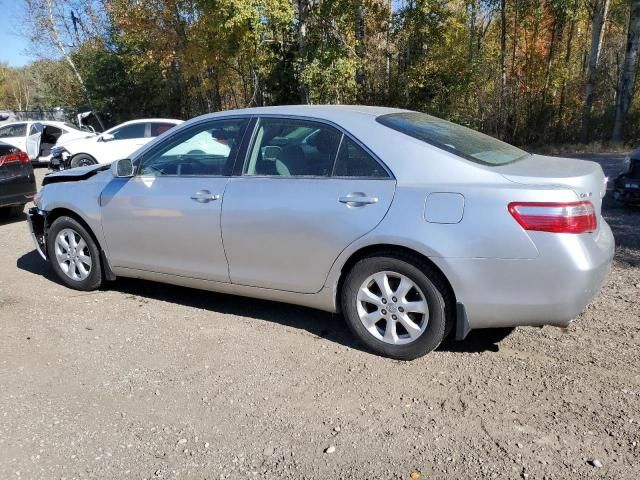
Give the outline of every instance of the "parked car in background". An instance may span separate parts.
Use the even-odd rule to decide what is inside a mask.
[[[222,292],[299,304],[334,312],[342,311],[349,327],[361,342],[377,353],[399,359],[413,359],[435,349],[450,332],[463,339],[470,329],[541,325],[566,326],[595,296],[608,272],[614,251],[613,234],[600,213],[606,178],[598,163],[533,155],[481,133],[424,114],[398,109],[354,106],[284,106],[221,112],[192,119],[131,155],[108,166],[85,167],[48,175],[28,215],[39,253],[50,261],[60,281],[77,290],[92,290],[116,276],[140,278]]]
[[[72,140],[85,138],[93,136],[93,134],[79,129],[70,123],[53,121],[19,121],[5,124],[0,127],[0,141],[10,144],[27,153],[33,164],[48,164],[51,157],[51,149],[58,142],[68,142]]]
[[[37,189],[32,165],[30,160],[26,153],[20,150],[14,146],[0,141],[0,217],[18,215],[23,211],[26,204],[33,199]]]
[[[622,172],[614,180],[614,188],[613,193],[614,199],[624,204],[637,206],[640,205],[640,148],[633,151],[626,156],[623,162]]]
[[[96,136],[67,142],[59,142],[54,151],[54,158],[52,164],[53,169],[63,169],[111,162],[118,159],[126,158],[142,146],[182,122],[181,120],[169,119],[141,119],[126,122],[116,126]]]

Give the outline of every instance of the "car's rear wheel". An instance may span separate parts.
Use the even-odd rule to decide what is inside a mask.
[[[63,216],[55,220],[48,231],[48,255],[55,272],[62,282],[74,289],[88,291],[98,289],[102,282],[102,272],[98,247],[89,233],[78,221],[71,217]]]
[[[97,164],[97,161],[91,156],[87,154],[78,154],[73,157],[70,162],[70,168],[75,168],[79,167],[92,165]]]
[[[365,258],[356,263],[348,273],[343,285],[341,302],[346,321],[351,330],[359,340],[376,353],[396,359],[409,360],[422,356],[438,347],[450,330],[452,324],[449,318],[450,302],[448,291],[440,275],[430,266],[416,257],[390,253]]]

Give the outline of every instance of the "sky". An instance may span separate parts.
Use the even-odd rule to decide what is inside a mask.
[[[11,66],[18,67],[26,64],[33,60],[32,56],[28,55],[26,51],[28,44],[28,39],[19,34],[22,22],[19,0],[0,0],[0,63],[7,63]]]

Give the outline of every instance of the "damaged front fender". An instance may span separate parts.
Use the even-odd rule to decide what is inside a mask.
[[[41,210],[37,207],[33,207],[28,210],[27,217],[31,235],[37,250],[40,255],[44,260],[48,260],[46,245],[46,220],[47,212]]]

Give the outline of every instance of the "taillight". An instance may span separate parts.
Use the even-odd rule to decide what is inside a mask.
[[[579,202],[558,203],[542,202],[513,202],[508,205],[508,210],[518,223],[526,230],[559,233],[586,233],[596,231],[597,221],[594,205],[589,201],[581,201]]]
[[[25,165],[30,163],[30,159],[26,153],[21,151],[16,152],[8,154],[0,157],[0,166],[6,165],[14,163],[19,163]]]

